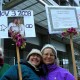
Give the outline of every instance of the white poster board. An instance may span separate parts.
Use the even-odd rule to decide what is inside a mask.
[[[77,13],[77,15],[79,23],[79,28],[80,26],[80,7],[76,7]]]
[[[20,30],[22,34],[24,31],[24,36],[27,37],[35,37],[36,36],[35,31],[34,21],[33,12],[32,10],[2,10],[4,11],[0,11],[1,16],[0,17],[0,38],[8,38],[9,36],[8,32],[10,28],[11,29],[14,29],[14,31]],[[14,23],[12,22],[16,19],[22,20],[21,21],[20,25],[21,24],[20,26],[22,27],[18,29]]]
[[[0,10],[2,10],[2,4],[3,0],[0,0]]]
[[[77,28],[79,28],[79,24],[77,14],[76,8],[72,7],[65,7],[63,6],[59,7],[61,6],[57,7],[51,6],[46,6],[46,10],[48,22],[49,33],[51,34],[54,33],[54,34],[57,33],[62,33],[62,31],[68,28],[72,28],[71,27],[79,29]]]

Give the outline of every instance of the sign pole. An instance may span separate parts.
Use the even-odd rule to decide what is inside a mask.
[[[70,44],[71,48],[72,56],[73,68],[74,72],[75,80],[79,80],[77,78],[77,72],[75,59],[74,52],[73,44],[72,35],[70,35]]]
[[[20,63],[20,57],[19,53],[19,49],[16,45],[16,48],[17,56],[18,68],[19,80],[22,80],[22,76]]]

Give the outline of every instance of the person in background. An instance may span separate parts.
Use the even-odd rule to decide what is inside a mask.
[[[41,50],[43,59],[43,63],[44,63],[42,66],[42,67],[44,71],[45,75],[41,76],[41,80],[75,80],[74,76],[67,70],[59,66],[59,62],[57,56],[57,51],[54,46],[53,46],[50,44],[46,44],[46,46],[45,44]]]
[[[39,78],[40,75],[40,72],[38,68],[42,61],[42,55],[40,51],[41,50],[36,49],[32,49],[28,55],[27,54],[26,62],[25,60],[20,63],[21,65],[22,79],[23,80],[40,80],[40,76]],[[18,65],[17,64],[13,66],[2,76],[1,80],[19,80],[18,71]]]
[[[10,68],[10,65],[6,63],[4,63],[4,57],[3,48],[0,47],[0,79],[6,71]]]

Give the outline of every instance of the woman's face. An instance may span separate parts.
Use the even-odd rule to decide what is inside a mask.
[[[53,52],[51,48],[47,48],[45,49],[44,49],[42,57],[43,57],[43,63],[46,64],[51,64],[55,62],[55,57]]]
[[[41,56],[35,53],[33,54],[29,57],[29,61],[35,66],[38,66],[40,64],[41,60]]]
[[[18,24],[21,24],[21,20],[19,18],[17,21]]]
[[[14,23],[17,24],[17,19],[14,19]]]

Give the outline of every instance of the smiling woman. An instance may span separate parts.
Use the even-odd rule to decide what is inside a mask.
[[[36,67],[40,65],[42,56],[41,52],[37,49],[32,49],[30,53],[28,54],[27,58],[28,62],[32,64],[32,65]]]
[[[42,60],[41,61],[42,55],[40,51],[41,50],[36,49],[32,49],[28,55],[26,59],[28,60],[24,61],[23,61],[19,64],[21,64],[22,78],[24,80],[40,80],[39,75],[40,77],[40,72],[38,68]],[[4,74],[4,76],[0,79],[3,80],[19,80],[17,70],[18,69],[18,65],[17,64],[13,66]]]
[[[75,80],[74,76],[68,71],[65,69],[60,67],[58,64],[57,52],[55,48],[55,47],[50,44],[45,44],[47,45],[43,46],[42,51],[41,49],[43,59],[43,63],[44,63],[42,67],[43,69],[44,72],[45,70],[45,75],[41,77],[41,80]]]

